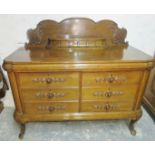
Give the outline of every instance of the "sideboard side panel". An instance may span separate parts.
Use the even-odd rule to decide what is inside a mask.
[[[11,87],[12,91],[15,104],[16,109],[16,113],[23,114],[23,111],[20,98],[19,94],[18,87],[16,79],[15,74],[14,72],[8,72],[8,75]]]
[[[150,70],[145,70],[142,77],[141,81],[139,85],[138,94],[136,103],[134,109],[135,110],[139,109],[141,105],[142,100],[145,90],[148,79],[150,74]]]

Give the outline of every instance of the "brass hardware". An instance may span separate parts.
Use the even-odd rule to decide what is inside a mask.
[[[113,94],[114,93],[110,91],[106,91],[108,92],[105,92],[105,96],[107,97],[111,97]]]
[[[111,106],[108,104],[106,104],[104,108],[107,112],[108,111],[111,109]]]
[[[112,103],[109,104],[108,102],[105,104],[98,104],[93,106],[93,108],[94,108],[101,111],[106,111],[117,110],[119,106],[118,104],[114,103],[110,104]]]
[[[126,77],[121,77],[110,75],[107,77],[98,77],[96,78],[96,82],[106,82],[110,83],[117,82],[121,82],[126,80]]]
[[[47,78],[46,81],[46,83],[50,84],[52,81],[52,79],[51,78]]]
[[[94,96],[105,96],[105,97],[118,96],[123,95],[123,92],[119,91],[111,91],[109,90],[105,92],[96,92],[95,91]]]
[[[64,110],[66,107],[63,105],[49,106],[44,105],[40,105],[39,107],[38,105],[38,110],[41,111],[50,111],[48,112],[59,111]]]
[[[64,97],[65,93],[60,93],[48,92],[49,93],[45,92],[46,93],[42,92],[38,92],[34,95],[37,97],[41,97],[40,98],[44,97],[48,97],[48,99],[50,99],[56,97]]]
[[[38,83],[45,83],[49,84],[53,82],[63,82],[66,80],[63,78],[53,78],[47,77],[49,78],[36,78],[32,79],[33,82]]]
[[[55,109],[55,107],[51,107],[51,106],[48,108],[49,112],[53,112]]]
[[[38,91],[35,95],[37,96],[35,97],[41,97],[41,93],[39,92]]]
[[[101,105],[103,104],[99,105],[94,105],[94,107],[95,109],[103,111],[103,110],[108,111],[113,108],[112,106],[107,103],[105,106],[105,104]]]
[[[48,99],[50,99],[54,97],[55,97],[53,93],[48,93],[47,97],[48,95]]]
[[[111,76],[112,77],[110,77],[106,80],[110,83],[114,82],[115,80],[115,78]]]

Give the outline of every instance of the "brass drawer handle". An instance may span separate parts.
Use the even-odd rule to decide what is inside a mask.
[[[102,110],[109,111],[113,108],[112,107],[111,105],[107,103],[108,104],[102,105],[103,104],[99,105],[94,105],[94,108],[98,110],[101,110],[104,111]]]
[[[44,97],[48,97],[46,98],[51,99],[55,97],[64,97],[65,95],[65,93],[57,93],[51,92],[45,93],[47,92],[43,93],[45,92],[38,92],[34,95],[37,97],[43,98]]]
[[[57,106],[55,107],[50,107],[48,108],[49,112],[58,111],[65,110],[65,106]]]
[[[47,78],[46,81],[47,84],[49,84],[53,82],[64,82],[65,81],[64,78]]]
[[[49,107],[48,110],[49,112],[53,112],[55,109],[55,107]]]
[[[110,77],[106,80],[110,83],[111,83],[115,81],[116,81],[115,78],[111,76],[112,77]]]
[[[47,94],[48,99],[50,99],[56,97],[64,97],[65,94],[63,93],[51,93],[51,92]]]
[[[113,92],[111,91],[107,91],[109,92],[105,92],[105,96],[107,97],[111,97],[113,94]]]
[[[108,111],[112,108],[109,104],[106,104],[104,108],[107,112]]]
[[[54,97],[54,93],[48,93],[47,97],[49,98],[47,99],[50,99]]]
[[[113,104],[109,104],[108,102],[105,104],[98,104],[93,106],[93,108],[94,108],[101,111],[107,111],[105,112],[112,111],[119,110],[119,105],[115,103]]]
[[[118,96],[125,94],[124,93],[120,91],[111,91],[109,90],[105,92],[96,92],[95,91],[94,96],[103,96],[107,97]]]
[[[66,109],[66,106],[62,105],[50,106],[45,105],[42,105],[38,106],[38,108],[39,111],[47,112],[47,111],[51,112],[58,111],[62,111]]]
[[[53,82],[63,82],[66,80],[63,78],[53,78],[47,77],[49,78],[35,78],[31,80],[35,83],[44,83],[51,84]]]
[[[49,84],[53,81],[52,80],[51,78],[47,78],[46,81],[47,84]]]
[[[126,77],[121,77],[110,75],[107,77],[98,77],[96,78],[96,82],[106,82],[110,83],[117,82],[121,82],[126,80]]]

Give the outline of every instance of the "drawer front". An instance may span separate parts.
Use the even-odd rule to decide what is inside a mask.
[[[74,112],[78,112],[78,102],[74,102],[66,103],[68,102],[64,103],[66,102],[60,103],[62,102],[58,103],[51,102],[38,103],[34,102],[32,103],[27,103],[23,104],[25,105],[25,112],[31,114],[52,114],[65,113]]]
[[[132,85],[127,87],[121,86],[106,87],[96,88],[82,88],[82,100],[86,100],[103,101],[107,100],[110,101],[115,101],[113,100],[122,101],[133,101],[135,97],[138,86],[134,85]]]
[[[112,102],[83,102],[81,108],[81,112],[113,112],[117,111],[115,112],[124,111],[131,111],[132,109],[132,104],[128,102],[118,102],[114,101]]]
[[[22,89],[23,88],[40,88],[60,87],[69,87],[73,86],[78,87],[79,83],[79,74],[77,73],[19,73],[19,83]]]
[[[140,78],[140,77],[142,73],[137,71],[134,71],[130,72],[111,72],[95,73],[83,73],[83,79],[82,86],[85,87],[100,86],[104,86],[106,84],[116,85],[133,84],[137,84],[139,82]]]
[[[58,88],[60,89],[51,89],[47,90],[39,89],[33,89],[35,90],[31,89],[32,90],[28,89],[25,89],[21,91],[22,98],[24,102],[42,101],[66,101],[70,100],[70,101],[74,100],[78,100],[79,98],[79,90],[75,88],[73,89],[64,89]]]

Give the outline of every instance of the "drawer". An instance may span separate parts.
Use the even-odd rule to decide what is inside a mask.
[[[29,114],[50,114],[65,113],[74,112],[78,112],[79,108],[78,110],[78,102],[69,102],[71,103],[64,102],[60,103],[62,102],[58,103],[50,102],[43,103],[34,102],[30,103],[24,103],[25,107],[25,112]]]
[[[73,86],[78,87],[79,85],[79,74],[77,73],[19,73],[19,83],[21,88],[40,88],[47,87],[45,88],[56,87],[69,87]]]
[[[132,110],[132,106],[133,106],[132,102],[120,102],[115,101],[111,102],[82,102],[81,105],[81,112],[113,112],[117,111],[115,112],[124,111],[130,111]]]
[[[115,101],[113,100],[121,101],[119,100],[133,101],[135,97],[138,86],[134,85],[132,85],[127,87],[123,86],[121,86],[117,87],[119,86],[106,87],[106,86],[99,88],[82,88],[82,100],[86,100],[103,101],[107,100],[110,101]]]
[[[21,93],[23,101],[27,102],[40,101],[65,101],[70,100],[70,101],[74,100],[78,100],[79,98],[79,90],[75,88],[69,89],[64,89],[58,88],[60,89],[51,89],[47,90],[41,89],[25,89],[21,90]]]
[[[82,84],[83,87],[102,86],[106,84],[107,85],[119,85],[123,84],[121,85],[128,84],[137,84],[139,81],[142,73],[138,71],[132,71],[128,72],[110,72],[94,73],[83,73],[83,77]]]

